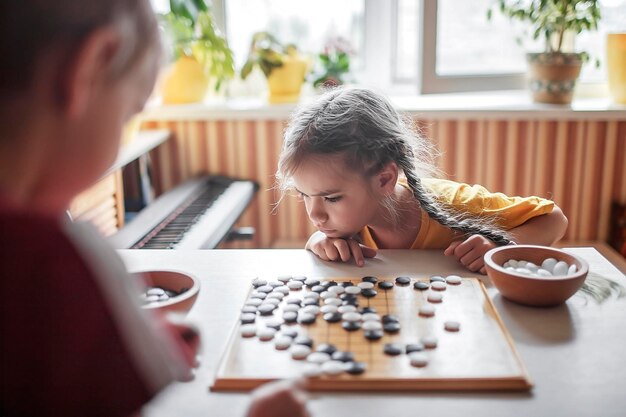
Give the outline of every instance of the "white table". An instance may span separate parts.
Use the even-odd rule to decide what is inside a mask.
[[[146,416],[244,416],[248,403],[248,393],[215,393],[208,390],[231,331],[236,322],[252,277],[294,274],[325,276],[399,275],[424,274],[457,274],[482,277],[495,305],[511,334],[534,385],[531,392],[472,392],[366,393],[316,393],[308,405],[313,416],[429,416],[626,416],[626,296],[618,297],[616,291],[601,304],[580,292],[559,307],[543,309],[520,306],[502,298],[486,277],[469,273],[439,251],[383,250],[362,269],[350,264],[323,262],[305,250],[243,250],[163,251],[121,250],[120,254],[131,271],[166,269],[188,272],[200,278],[202,286],[199,296],[188,317],[199,326],[203,336],[202,362],[195,380],[189,383],[176,383],[166,389],[143,411]],[[572,248],[567,250],[586,259],[590,265],[590,271],[618,283],[626,292],[626,277],[593,248]]]

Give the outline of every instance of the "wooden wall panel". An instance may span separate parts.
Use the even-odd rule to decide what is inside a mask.
[[[626,121],[544,120],[415,120],[424,135],[432,139],[441,153],[436,161],[445,177],[458,181],[481,184],[491,190],[513,195],[536,195],[554,200],[568,216],[570,224],[565,240],[604,240],[608,238],[611,201],[626,204]],[[238,224],[256,226],[257,234],[252,242],[230,244],[225,247],[271,247],[278,241],[304,241],[313,230],[308,221],[302,204],[294,197],[286,196],[278,207],[279,192],[275,190],[273,177],[281,145],[285,120],[212,120],[181,122],[147,122],[146,127],[170,129],[175,134],[167,145],[159,148],[154,156],[157,193],[166,191],[190,176],[205,172],[256,180],[260,186],[258,196]]]

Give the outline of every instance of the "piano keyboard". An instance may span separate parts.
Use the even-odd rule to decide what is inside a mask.
[[[225,177],[208,176],[188,181],[161,196],[137,215],[134,219],[117,233],[109,238],[114,247],[118,249],[210,249],[217,246],[227,235],[231,228],[249,204],[257,189],[256,184],[250,181],[235,180]]]

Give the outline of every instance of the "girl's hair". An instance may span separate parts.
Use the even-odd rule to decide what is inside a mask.
[[[112,25],[123,35],[121,46],[112,60],[109,73],[112,78],[120,77],[144,59],[147,53],[159,48],[159,37],[156,19],[148,0],[20,0],[0,2],[0,54],[2,61],[0,68],[0,99],[8,99],[28,87],[32,81],[33,72],[39,56],[48,49],[56,45],[69,46],[78,44],[91,32],[100,27]]]
[[[345,166],[358,172],[367,177],[374,175],[390,162],[395,162],[406,178],[408,186],[421,207],[432,218],[441,224],[466,234],[480,234],[499,244],[506,244],[510,242],[505,233],[496,226],[495,220],[457,210],[439,201],[423,185],[420,178],[438,173],[433,162],[435,152],[432,144],[418,133],[411,120],[400,115],[384,97],[370,90],[362,88],[336,88],[324,94],[312,103],[297,110],[292,117],[284,136],[283,146],[276,175],[278,185],[283,193],[293,187],[292,176],[306,159],[313,156],[334,155],[338,154],[343,157]]]

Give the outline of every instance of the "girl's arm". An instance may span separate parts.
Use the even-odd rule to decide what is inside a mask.
[[[568,225],[568,221],[560,208],[555,205],[552,212],[532,218],[521,225],[514,228],[508,231],[511,238],[515,243],[520,244],[552,245],[564,236],[566,230]]]
[[[569,221],[558,207],[554,206],[552,212],[535,217],[516,227],[508,231],[509,236],[514,243],[522,244],[551,245],[560,239],[565,233]],[[483,274],[486,273],[483,259],[485,252],[497,246],[492,241],[480,235],[473,235],[462,241],[453,241],[443,253],[448,256],[453,256],[470,271],[477,271]]]

